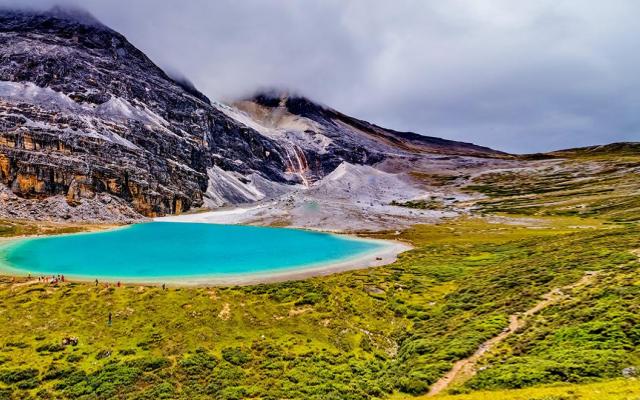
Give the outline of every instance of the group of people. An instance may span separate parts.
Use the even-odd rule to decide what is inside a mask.
[[[122,285],[121,281],[116,281],[118,282],[114,285],[118,288],[122,286]],[[105,282],[104,284],[105,288],[111,287],[109,282]],[[99,283],[99,279],[95,279],[95,287],[98,287]],[[162,289],[163,291],[166,290],[166,284],[163,283],[162,285]]]
[[[61,282],[64,283],[65,279],[64,275],[60,274],[56,275],[52,275],[50,276],[46,275],[38,276],[38,282],[48,283],[53,284],[57,284]],[[30,275],[29,278],[31,277]]]
[[[42,275],[38,276],[38,282],[51,284],[54,285],[60,283],[65,283],[65,276],[62,274],[58,274],[56,275],[52,275],[50,276],[46,275]],[[118,288],[122,286],[121,281],[116,281],[118,282],[114,285]],[[104,285],[106,288],[110,287],[110,283],[105,281]],[[166,284],[162,283],[162,291],[166,290]],[[99,283],[98,279],[95,279],[95,286],[98,287]],[[30,281],[32,278],[31,274],[27,275]],[[15,277],[13,277],[11,282],[15,282]]]
[[[117,287],[121,287],[122,285],[121,281],[116,281],[118,282],[114,285]],[[110,287],[110,283],[108,282],[104,282],[105,289]],[[99,283],[98,279],[95,279],[95,285],[96,287],[100,284]]]

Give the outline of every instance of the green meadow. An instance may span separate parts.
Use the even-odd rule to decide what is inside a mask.
[[[443,400],[515,399],[544,400],[639,399],[640,387],[636,377],[640,372],[640,232],[635,211],[637,177],[628,175],[629,159],[624,158],[610,164],[609,172],[587,185],[565,172],[549,189],[528,197],[520,194],[545,178],[547,172],[532,174],[516,182],[503,176],[483,176],[467,190],[480,190],[488,196],[474,205],[479,216],[453,219],[434,225],[418,225],[400,233],[382,232],[369,236],[405,241],[415,246],[390,265],[289,282],[237,287],[169,287],[83,283],[65,283],[57,286],[4,276],[0,283],[0,399],[76,398],[81,399],[284,399],[397,399],[421,396],[459,360],[471,356],[481,344],[505,330],[511,317],[531,309],[551,290],[569,286],[591,273],[587,283],[563,291],[557,301],[527,319],[526,324],[481,357],[473,374],[453,382]],[[2,236],[75,231],[84,227],[5,221],[0,223]],[[63,343],[64,338],[78,338],[77,345]],[[574,168],[579,161],[569,160],[564,168]],[[622,185],[620,190],[602,191],[612,185]]]

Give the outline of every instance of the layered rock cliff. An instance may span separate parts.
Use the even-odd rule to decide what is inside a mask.
[[[0,14],[0,180],[17,196],[30,199],[43,199],[55,195],[64,196],[70,204],[93,198],[100,193],[126,200],[139,213],[150,216],[184,211],[202,204],[208,181],[207,169],[217,166],[225,170],[246,174],[257,170],[269,180],[284,181],[281,172],[284,168],[276,143],[229,118],[212,106],[204,95],[170,78],[121,35],[87,16],[61,10],[45,13],[5,11]]]

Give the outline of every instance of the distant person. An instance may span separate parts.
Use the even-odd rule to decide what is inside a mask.
[[[97,278],[95,281],[95,286],[97,287],[99,283]]]
[[[108,325],[111,326],[112,324],[112,314],[113,313],[109,312],[108,317]]]
[[[65,282],[65,279],[64,275],[61,275],[61,281],[64,282]]]
[[[165,291],[166,287],[164,283],[162,285],[162,290]]]

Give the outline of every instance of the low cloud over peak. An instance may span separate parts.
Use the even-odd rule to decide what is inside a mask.
[[[640,3],[633,1],[594,2],[576,1],[533,1],[529,2],[453,0],[448,2],[404,0],[392,2],[358,0],[347,2],[332,0],[296,2],[288,1],[218,1],[194,0],[178,6],[175,2],[151,0],[125,1],[63,1],[63,5],[81,5],[103,23],[120,32],[162,67],[185,75],[201,92],[214,99],[231,99],[245,96],[262,87],[286,87],[341,111],[390,128],[473,142],[512,152],[532,152],[618,141],[640,140],[640,80],[638,76],[640,31],[635,19],[640,13]],[[19,3],[42,8],[53,6],[53,2],[44,0]]]

